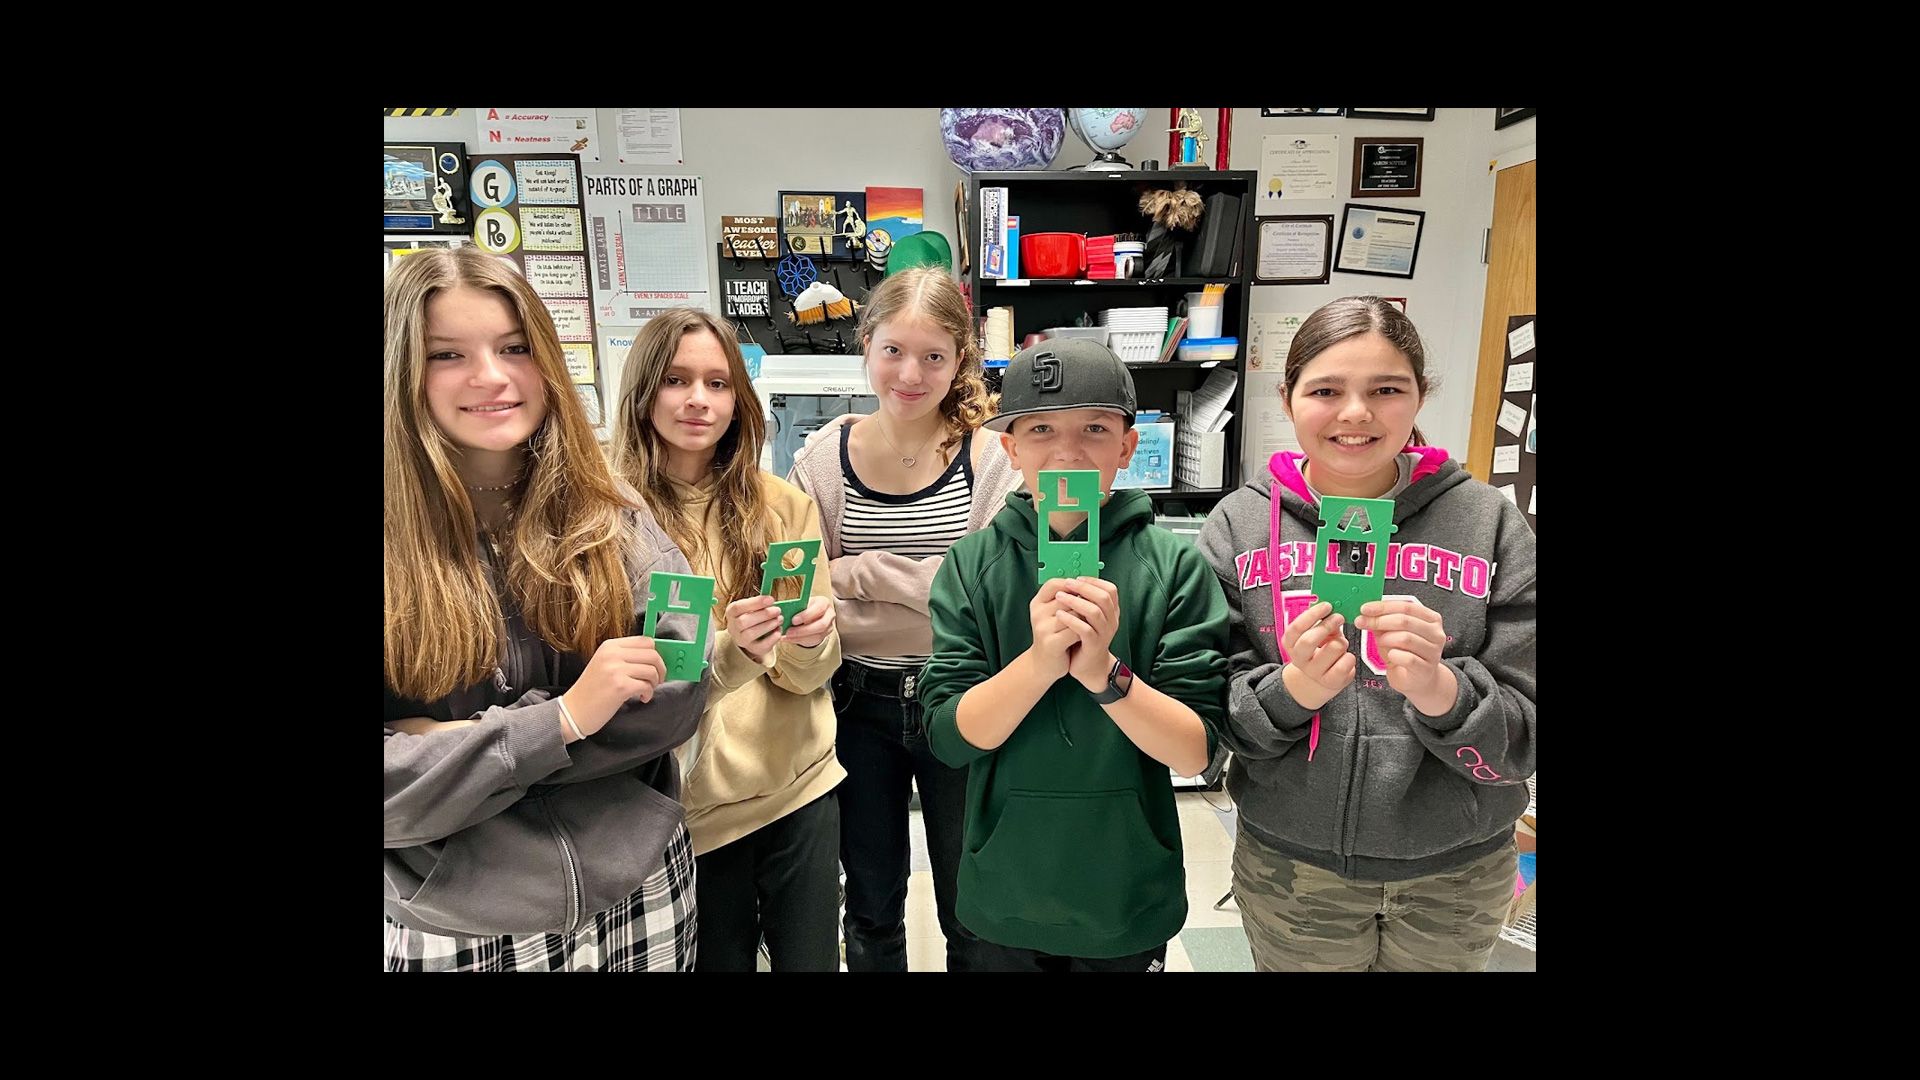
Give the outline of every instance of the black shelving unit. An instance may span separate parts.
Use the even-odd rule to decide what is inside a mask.
[[[1255,172],[1248,170],[1136,170],[1105,172],[981,172],[970,175],[967,247],[973,259],[967,276],[976,318],[992,307],[1013,307],[1015,348],[1028,335],[1051,327],[1073,325],[1078,316],[1113,307],[1165,305],[1171,315],[1182,314],[1183,295],[1214,281],[1227,283],[1221,333],[1241,341],[1241,354],[1232,361],[1182,361],[1130,364],[1140,408],[1173,411],[1178,391],[1198,389],[1216,366],[1242,372],[1229,407],[1234,415],[1227,428],[1225,484],[1217,488],[1193,488],[1177,481],[1171,490],[1149,492],[1156,504],[1180,502],[1208,508],[1238,485],[1245,382],[1241,364],[1247,341],[1253,256]],[[1013,283],[981,277],[979,262],[980,188],[1007,187],[1009,213],[1020,216],[1022,236],[1045,232],[1075,232],[1098,236],[1131,231],[1144,238],[1153,225],[1138,209],[1138,197],[1150,188],[1170,188],[1181,181],[1204,198],[1221,191],[1240,196],[1240,258],[1234,274],[1215,277],[1184,276],[1150,280],[1021,279]],[[1197,232],[1186,236],[1189,261]]]
[[[1032,288],[1056,288],[1060,287],[1104,289],[1121,288],[1136,288],[1147,284],[1185,286],[1189,291],[1219,278],[1169,277],[1145,281],[1138,279],[1117,280],[1105,279],[1057,279],[1035,278],[1011,279],[981,279],[989,287],[1004,291]],[[1145,231],[1141,230],[1119,230],[1124,231]],[[1093,235],[1107,235],[1102,232]]]
[[[1239,359],[1228,361],[1169,361],[1162,363],[1127,363],[1130,372],[1144,369],[1169,370],[1184,369],[1203,369],[1217,367],[1222,367],[1238,371],[1240,365]]]

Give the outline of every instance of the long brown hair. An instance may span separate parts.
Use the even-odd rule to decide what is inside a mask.
[[[431,418],[425,395],[426,305],[441,290],[465,285],[504,296],[526,334],[544,391],[546,417],[528,443],[529,466],[503,545],[507,591],[534,633],[553,648],[590,657],[603,641],[633,632],[634,604],[624,562],[622,501],[570,379],[550,314],[525,280],[504,262],[473,246],[411,254],[388,276],[385,287],[384,404],[384,531],[385,679],[398,694],[430,702],[480,681],[501,661],[504,619],[502,601],[480,559],[477,514],[454,464],[462,453]]]
[[[1434,387],[1426,372],[1426,352],[1420,335],[1404,312],[1381,297],[1368,295],[1341,298],[1323,305],[1304,320],[1293,338],[1284,365],[1282,397],[1289,402],[1304,367],[1325,350],[1342,341],[1370,332],[1380,333],[1409,360],[1422,402]],[[1415,424],[1408,446],[1424,446],[1428,442]]]
[[[996,403],[989,395],[984,379],[981,348],[976,337],[970,309],[953,278],[940,269],[922,267],[893,274],[871,292],[861,312],[857,333],[864,353],[881,325],[896,319],[924,321],[954,336],[958,353],[953,381],[939,407],[949,434],[938,447],[943,463],[951,462],[951,452],[970,430],[976,429],[994,414]]]
[[[766,436],[765,415],[749,377],[733,326],[726,321],[696,308],[678,307],[654,316],[642,327],[628,353],[613,419],[611,450],[614,471],[640,491],[660,523],[698,573],[710,573],[716,580],[716,611],[732,601],[758,594],[761,564],[773,529],[760,475],[759,460]],[[712,333],[726,355],[735,402],[732,421],[716,445],[712,469],[720,475],[707,514],[719,513],[720,551],[706,551],[705,522],[693,520],[673,491],[665,466],[669,447],[651,419],[657,393],[686,334]]]

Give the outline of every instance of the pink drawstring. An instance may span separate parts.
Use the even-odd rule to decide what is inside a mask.
[[[1274,580],[1269,583],[1274,614],[1273,632],[1278,650],[1284,662],[1290,661],[1283,644],[1284,630],[1287,624],[1282,597],[1282,581]],[[1268,552],[1268,567],[1279,567],[1277,546],[1281,533],[1281,502],[1276,491],[1270,489],[1270,532]],[[1308,742],[1309,746],[1308,761],[1312,761],[1317,748],[1321,726],[1321,715],[1317,710],[1312,717]],[[1272,472],[1272,462],[1268,471]]]

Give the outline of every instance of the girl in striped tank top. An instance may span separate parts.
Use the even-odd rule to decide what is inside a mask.
[[[1022,484],[997,438],[975,436],[991,412],[969,308],[955,281],[944,271],[925,267],[891,274],[869,297],[859,323],[867,378],[880,403],[875,414],[843,417],[815,433],[797,455],[790,479],[815,499],[820,511],[845,659],[832,684],[839,729],[836,753],[849,775],[839,790],[842,815],[841,860],[847,876],[844,927],[849,971],[907,971],[905,912],[910,874],[909,785],[919,791],[948,970],[969,970],[973,938],[954,916],[954,895],[961,845],[967,771],[939,763],[928,747],[915,685],[933,642],[926,596],[950,544],[987,523]]]

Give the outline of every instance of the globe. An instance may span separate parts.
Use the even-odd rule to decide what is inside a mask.
[[[1084,168],[1097,171],[1121,170],[1133,167],[1115,152],[1146,126],[1147,110],[1136,108],[1075,108],[1067,110],[1068,124],[1077,136],[1095,152],[1095,159]]]

